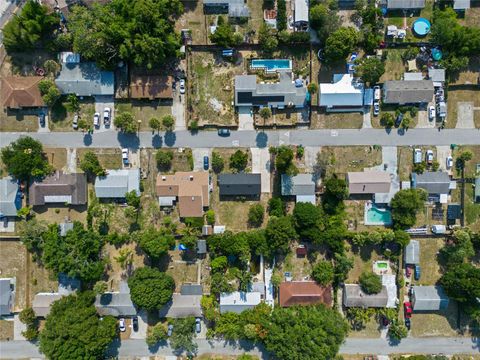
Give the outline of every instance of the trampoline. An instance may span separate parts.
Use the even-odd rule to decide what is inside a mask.
[[[424,18],[418,18],[413,24],[413,32],[419,36],[425,36],[430,32],[431,26],[430,22],[428,19]]]

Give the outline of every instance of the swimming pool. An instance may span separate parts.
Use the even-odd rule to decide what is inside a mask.
[[[292,61],[288,59],[253,59],[255,60],[251,60],[250,67],[252,69],[263,69],[267,72],[272,72],[280,70],[291,70],[292,68]]]
[[[431,25],[429,20],[425,18],[418,18],[413,24],[413,31],[419,36],[423,36],[427,35],[430,31]]]
[[[390,210],[377,208],[375,205],[366,205],[364,223],[366,225],[392,225],[392,218]]]

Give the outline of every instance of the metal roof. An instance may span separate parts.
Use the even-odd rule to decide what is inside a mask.
[[[17,210],[21,208],[21,201],[22,203],[21,195],[17,182],[11,177],[9,176],[4,178],[0,179],[0,216],[17,216]]]
[[[261,193],[261,174],[256,174],[238,173],[236,174],[220,174],[218,177],[218,181],[220,196],[259,196]]]
[[[393,80],[391,81],[386,81],[383,86],[383,102],[391,104],[427,103],[432,100],[434,93],[434,88],[432,80],[421,80],[403,81]]]
[[[454,0],[453,9],[456,10],[460,10],[469,9],[471,6],[471,1],[469,0]]]
[[[332,83],[319,83],[319,106],[332,107],[356,107],[364,105],[364,90],[365,92],[364,84],[350,74],[334,74]]]
[[[34,311],[37,317],[46,317],[49,313],[51,309],[52,303],[62,298],[64,295],[57,293],[37,293],[34,297],[32,304],[32,308]]]
[[[163,318],[184,318],[192,316],[197,317],[201,317],[202,315],[201,301],[202,295],[184,295],[176,293],[172,295],[172,300],[164,306],[159,310],[159,316]]]
[[[78,96],[113,95],[114,93],[114,76],[113,72],[107,71],[101,71],[94,62],[83,62],[85,63],[69,64],[63,64],[62,69],[59,75],[55,80],[55,82],[62,94],[75,94]]]
[[[450,176],[445,172],[440,171],[432,172],[427,171],[421,174],[412,173],[412,183],[415,188],[421,188],[425,190],[430,194],[448,194],[450,187]]]
[[[381,292],[377,294],[368,294],[364,293],[360,286],[356,284],[345,284],[343,294],[343,303],[345,307],[351,307],[368,308],[373,307],[378,308],[387,306],[388,301],[388,293],[386,287],[382,286]]]
[[[248,7],[244,0],[204,0],[204,11],[209,14],[220,13],[228,13],[229,17],[250,17],[250,12]],[[226,8],[229,11],[225,11]]]
[[[140,183],[140,169],[123,169],[121,170],[107,170],[107,175],[102,177],[97,177],[95,181],[95,193],[98,198],[124,198],[126,193],[135,190],[138,196],[140,193],[139,187]]]
[[[197,239],[197,254],[205,254],[207,251],[207,247],[206,240],[199,239],[198,241]]]
[[[4,278],[0,279],[0,315],[9,315],[12,311],[12,292],[10,284],[11,284],[11,279],[9,278]]]
[[[412,299],[413,307],[414,311],[431,311],[442,310],[447,308],[449,303],[449,299],[441,286],[413,286]]]
[[[309,7],[308,0],[295,0],[294,23],[301,22],[307,22],[308,24],[309,18]]]
[[[480,177],[477,177],[475,180],[475,202],[480,202]]]
[[[231,312],[240,313],[245,310],[253,308],[261,302],[261,292],[244,292],[236,291],[231,293],[220,293],[220,312],[222,313]]]
[[[281,194],[284,196],[308,196],[315,195],[315,180],[313,174],[300,174],[292,176],[285,174],[281,174]]]
[[[428,75],[430,79],[434,82],[445,82],[445,69],[429,69],[428,71]]]
[[[404,254],[405,263],[408,264],[414,265],[418,265],[420,262],[420,246],[418,241],[416,240],[411,240],[409,244],[405,247]]]
[[[390,9],[420,9],[425,7],[425,0],[387,0],[387,8]]]

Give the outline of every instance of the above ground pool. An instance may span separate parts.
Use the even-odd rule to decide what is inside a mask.
[[[423,36],[427,35],[430,31],[431,27],[430,21],[428,19],[424,18],[418,18],[413,24],[413,32],[419,36]]]
[[[253,59],[255,60],[251,60],[251,64],[250,65],[251,69],[263,69],[267,72],[273,72],[279,70],[291,70],[292,68],[292,61],[288,59]]]

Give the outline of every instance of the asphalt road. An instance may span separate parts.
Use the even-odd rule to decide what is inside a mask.
[[[73,147],[77,148],[92,147],[106,148],[110,147],[147,148],[174,147],[204,148],[217,147],[256,147],[261,148],[280,145],[329,146],[370,145],[395,146],[422,145],[448,145],[452,144],[471,145],[480,145],[480,129],[445,129],[440,131],[436,129],[410,129],[406,133],[396,130],[389,132],[382,129],[340,129],[336,130],[294,130],[262,131],[232,131],[229,137],[221,137],[214,131],[202,131],[195,133],[184,131],[155,134],[148,132],[142,132],[138,134],[125,134],[114,131],[93,133],[92,135],[76,132],[26,133],[0,133],[0,147],[4,147],[21,136],[30,135],[42,142],[45,146],[56,147]]]
[[[432,338],[411,338],[403,339],[399,344],[392,344],[383,339],[347,339],[340,349],[341,354],[383,354],[406,353],[429,354],[443,354],[447,355],[458,354],[480,354],[480,339],[453,337],[434,337]],[[261,348],[253,346],[248,342],[234,343],[219,341],[198,340],[198,355],[210,353],[236,355],[246,353],[257,355],[264,359],[269,359]],[[149,349],[144,340],[126,340],[112,346],[109,355],[128,356],[179,355],[174,353],[170,347],[164,346]],[[35,345],[26,341],[11,341],[7,342],[0,342],[0,359],[16,359],[32,357],[42,357]]]

